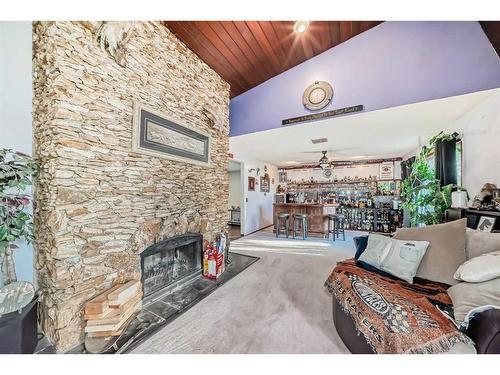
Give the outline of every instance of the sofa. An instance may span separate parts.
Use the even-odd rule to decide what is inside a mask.
[[[477,354],[500,354],[500,310],[496,309],[486,311],[477,315],[472,319],[466,332],[467,336],[474,341]],[[338,334],[349,351],[354,354],[375,354],[374,350],[367,342],[366,338],[358,333],[355,323],[349,314],[344,311],[334,296],[332,300],[333,321]]]
[[[411,283],[361,261],[369,236],[360,237],[355,240],[356,248],[355,259],[338,263],[325,284],[333,295],[332,303],[333,321],[338,334],[348,349],[356,354],[391,353],[461,353],[496,354],[500,353],[500,308],[490,308],[474,313],[466,323],[459,327],[453,325],[453,302],[450,291],[464,287],[466,283],[452,279],[461,263],[467,262],[482,252],[500,251],[500,234],[490,234],[495,240],[491,241],[487,235],[465,228],[465,221],[437,225],[430,229],[404,230],[394,235],[395,239],[408,240],[409,237],[420,239],[427,236],[431,238],[428,254],[431,259],[424,258],[417,269],[417,273]],[[399,339],[404,333],[387,326],[387,312],[375,311],[382,305],[396,305],[403,316],[393,317],[388,321],[401,324],[397,319],[408,320],[412,327],[401,325],[406,338],[416,339],[414,343]],[[450,262],[451,255],[441,248],[450,244],[460,257]],[[420,319],[424,315],[423,321],[417,321],[410,315],[418,310],[415,315]],[[421,327],[422,322],[433,321],[430,327]],[[393,335],[402,342],[386,343],[391,340]],[[450,319],[444,312],[448,309],[452,311]],[[379,341],[385,344],[376,343],[376,335],[381,336]],[[363,314],[371,314],[371,318],[363,318]],[[359,291],[359,282],[364,288]],[[366,292],[370,287],[366,285],[371,285],[372,291]],[[363,298],[369,302],[362,304]],[[473,283],[473,287],[482,283]],[[442,263],[442,268],[435,267]],[[424,275],[431,279],[419,277]],[[437,248],[440,254],[436,257]],[[426,263],[432,266],[427,268]]]

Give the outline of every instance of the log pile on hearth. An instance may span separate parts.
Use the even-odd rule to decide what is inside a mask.
[[[142,292],[139,281],[132,280],[124,284],[119,284],[106,291],[88,302],[85,307],[85,313],[84,317],[86,321],[85,331],[88,337],[94,338],[101,337],[120,336],[135,316],[142,306]]]

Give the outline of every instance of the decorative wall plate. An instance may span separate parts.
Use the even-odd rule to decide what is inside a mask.
[[[328,82],[324,81],[317,81],[312,84],[305,89],[303,96],[303,105],[308,109],[314,111],[322,109],[328,105],[331,101],[333,96],[333,88]]]

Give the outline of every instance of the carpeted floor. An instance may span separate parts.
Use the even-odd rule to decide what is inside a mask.
[[[352,257],[354,252],[352,237],[356,232],[347,233],[346,241],[329,241],[310,237],[306,241],[280,238],[276,239],[268,229],[231,242],[231,251],[257,256],[262,258],[207,297],[132,351],[132,353],[349,353],[336,333],[332,319],[331,296],[322,286],[337,261]]]

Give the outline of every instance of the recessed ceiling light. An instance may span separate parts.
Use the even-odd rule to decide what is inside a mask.
[[[307,21],[297,21],[294,25],[294,32],[298,33],[302,33],[305,32],[309,25],[309,22]]]

